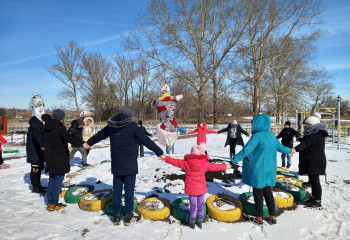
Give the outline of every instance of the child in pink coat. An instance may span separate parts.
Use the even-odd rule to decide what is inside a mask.
[[[197,143],[198,145],[202,143],[206,143],[206,133],[216,133],[217,135],[217,131],[211,130],[207,128],[207,124],[202,122],[198,124],[196,129],[192,131],[188,132],[187,133],[187,134],[191,134],[198,133],[197,138]]]
[[[175,159],[169,157],[165,157],[165,162],[185,170],[185,193],[189,195],[190,203],[190,221],[189,226],[193,229],[196,223],[198,227],[201,228],[203,220],[203,210],[205,198],[205,193],[207,193],[207,190],[205,174],[206,171],[224,171],[231,168],[231,164],[217,164],[209,163],[209,155],[204,154],[206,147],[204,143],[200,144],[193,147],[192,146],[191,153],[184,156],[185,160]],[[198,208],[198,217],[196,222],[196,214]]]

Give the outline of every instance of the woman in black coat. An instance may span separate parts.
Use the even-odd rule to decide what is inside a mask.
[[[228,145],[230,145],[230,157],[231,159],[234,155],[235,157],[235,149],[236,145],[240,145],[243,147],[244,147],[244,143],[241,133],[245,134],[248,138],[250,136],[237,122],[235,119],[232,123],[228,124],[228,126],[227,127],[223,129],[218,131],[218,133],[227,132],[227,138],[225,143],[225,147]]]
[[[306,206],[310,208],[322,209],[321,201],[322,193],[322,189],[319,178],[320,175],[326,175],[326,167],[325,144],[325,137],[329,135],[327,131],[328,127],[326,124],[320,122],[319,118],[312,116],[305,119],[305,128],[303,138],[300,139],[300,144],[293,149],[293,152],[299,152],[299,175],[308,174],[309,180],[311,184],[312,191],[312,195],[308,201],[306,201]]]
[[[75,145],[79,146],[83,146],[83,141],[73,138],[67,131],[65,127],[62,122],[64,118],[65,114],[61,109],[57,109],[53,111],[53,120],[46,121],[44,129],[44,144],[46,155],[46,167],[49,173],[49,181],[47,191],[47,198],[48,202],[47,206],[47,210],[50,211],[58,210],[66,206],[58,202],[62,184],[65,174],[70,171],[70,164],[69,157],[68,142]]]

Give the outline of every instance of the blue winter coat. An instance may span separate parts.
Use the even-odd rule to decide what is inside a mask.
[[[246,184],[258,189],[268,186],[274,187],[276,183],[277,151],[284,153],[290,153],[291,149],[282,145],[272,132],[270,130],[271,121],[269,116],[265,114],[261,114],[261,115],[254,117],[252,123],[252,136],[243,149],[231,159],[232,163],[235,164],[243,159],[242,181]]]
[[[45,162],[44,152],[41,148],[43,143],[43,139],[44,129],[43,124],[37,117],[33,116],[29,121],[29,126],[27,134],[26,150],[27,156],[27,163],[36,164]]]
[[[138,156],[137,140],[139,141],[158,156],[162,155],[163,151],[148,137],[144,134],[135,122],[133,122],[132,118],[127,115],[123,113],[120,113],[108,121],[108,125],[101,130],[95,135],[87,141],[87,144],[91,146],[100,141],[110,136],[110,145],[112,168],[112,173],[116,175],[134,175],[138,173],[138,164],[137,160]]]

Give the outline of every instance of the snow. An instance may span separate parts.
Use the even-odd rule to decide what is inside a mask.
[[[342,145],[338,151],[336,144],[326,143],[328,183],[325,183],[325,177],[321,177],[321,182],[323,189],[323,210],[314,210],[298,206],[294,211],[286,211],[277,217],[278,225],[272,225],[264,224],[263,228],[256,226],[249,222],[225,223],[210,219],[203,224],[203,229],[197,228],[193,230],[177,221],[171,223],[162,221],[151,221],[145,219],[140,223],[127,227],[123,225],[117,226],[112,225],[112,217],[105,214],[103,210],[94,212],[82,211],[77,204],[70,204],[62,210],[51,212],[46,211],[46,197],[38,194],[31,193],[30,177],[30,164],[26,163],[25,147],[12,147],[20,152],[12,154],[3,154],[6,163],[11,165],[11,169],[0,169],[0,214],[1,224],[0,233],[1,239],[109,239],[239,239],[349,239],[350,233],[350,174],[350,145]],[[145,157],[139,159],[139,173],[136,181],[135,196],[139,203],[146,196],[156,194],[171,201],[184,196],[184,181],[180,179],[169,180],[163,177],[169,173],[183,175],[182,170],[160,161],[151,151],[145,148]],[[105,189],[112,189],[113,178],[110,169],[110,162],[101,164],[100,161],[110,159],[109,141],[103,141],[90,151],[87,163],[96,165],[81,170],[81,160],[78,153],[71,163],[71,173],[78,173],[65,178],[66,185],[78,184],[89,184],[95,187],[94,191]],[[214,182],[207,182],[208,190],[206,198],[213,194],[224,193],[238,198],[241,193],[247,192],[251,189],[239,180],[235,180],[230,185],[214,178]],[[207,150],[211,158],[223,159],[228,161],[229,149],[223,147],[226,139],[226,134],[207,134]],[[192,138],[178,140],[175,144],[175,152],[178,156],[182,156],[190,151],[191,147],[196,144],[196,138],[194,134]],[[298,163],[298,153],[292,159],[291,173],[296,172]],[[48,175],[42,173],[42,184],[47,187]],[[280,155],[276,152],[279,166],[281,164]],[[301,181],[307,181],[307,177],[301,176]],[[64,198],[60,198],[60,202],[64,202]],[[242,147],[236,147],[238,152]],[[248,142],[248,137],[243,139]]]

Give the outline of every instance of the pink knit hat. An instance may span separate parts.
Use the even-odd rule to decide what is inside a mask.
[[[204,143],[200,143],[199,145],[193,146],[191,150],[191,154],[200,155],[205,154],[206,146],[206,144]]]

